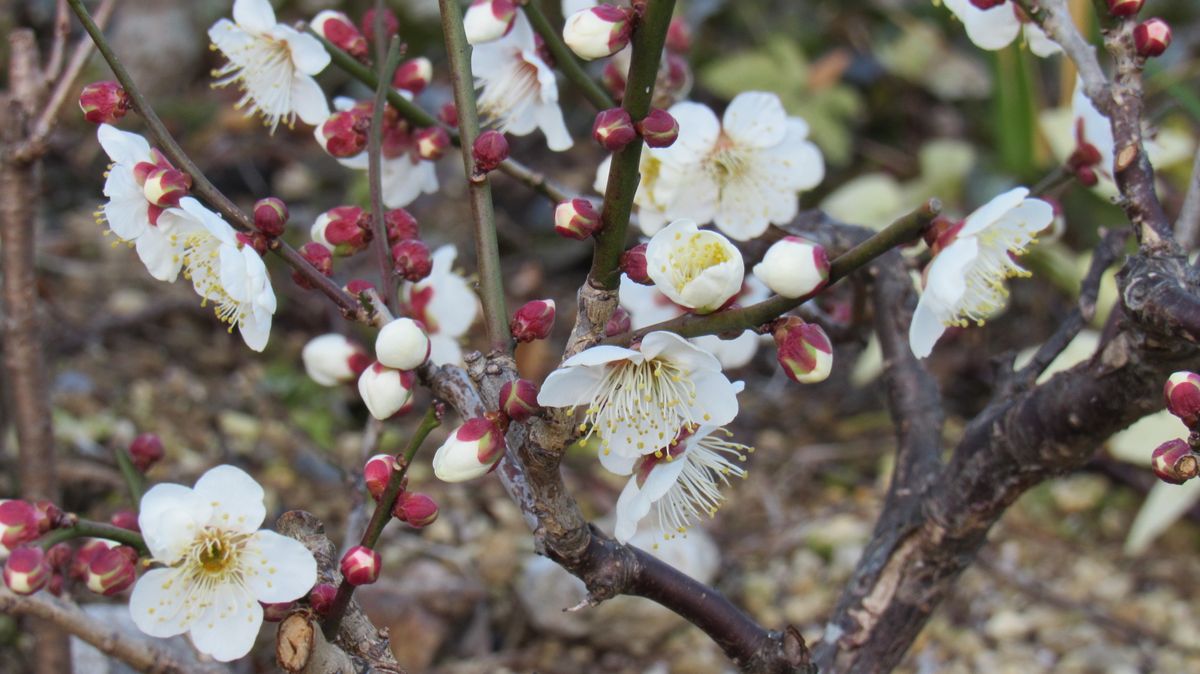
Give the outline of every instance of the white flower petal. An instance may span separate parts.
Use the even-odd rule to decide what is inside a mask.
[[[246,656],[253,646],[263,621],[263,611],[261,606],[246,590],[235,584],[222,584],[208,597],[211,603],[191,625],[189,632],[193,643],[198,650],[221,662],[228,662]]]
[[[971,236],[980,232],[1000,220],[1008,213],[1022,203],[1029,194],[1029,189],[1022,187],[1017,187],[995,197],[986,204],[973,212],[964,222],[958,236],[963,237]]]
[[[637,484],[636,477],[632,477],[628,482],[619,497],[615,509],[616,520],[614,535],[619,542],[625,543],[636,534],[638,524],[649,512],[652,504],[650,500],[643,495]]]
[[[618,475],[628,475],[632,474],[637,463],[641,457],[639,456],[627,456],[618,454],[614,452],[607,452],[601,451],[599,454],[599,459],[602,466],[608,471]]]
[[[265,519],[264,490],[254,479],[241,469],[230,465],[221,465],[207,471],[195,484],[195,492],[211,507],[211,513],[207,523],[227,530],[249,533],[256,532]]]
[[[269,0],[235,0],[232,11],[233,20],[241,27],[249,31],[260,32],[265,32],[276,26],[276,20],[274,12]]]
[[[540,405],[554,407],[569,407],[586,404],[590,401],[589,394],[602,379],[603,373],[601,368],[581,367],[554,370],[549,374],[539,390],[537,400]]]
[[[665,358],[682,365],[684,369],[690,372],[708,371],[720,373],[720,364],[714,356],[692,344],[682,337],[673,333],[664,331],[656,331],[645,336],[642,341],[641,352],[646,359],[659,358]]]
[[[775,146],[782,142],[787,132],[787,115],[778,96],[772,93],[750,91],[738,94],[729,105],[723,117],[723,130],[737,145],[750,148],[767,148]]]
[[[292,78],[291,87],[291,108],[304,123],[312,125],[317,125],[329,117],[330,111],[324,92],[319,85],[311,76],[299,73],[295,73]]]
[[[187,610],[187,585],[184,581],[182,572],[174,568],[156,568],[145,572],[136,582],[132,591],[129,604],[130,616],[139,630],[150,636],[158,638],[166,638],[178,635],[187,631],[192,617]]]
[[[246,544],[245,552],[248,556],[247,587],[256,600],[267,603],[287,602],[305,596],[317,581],[317,564],[311,552],[299,541],[271,531],[262,530],[255,533]]]
[[[650,470],[641,486],[642,496],[653,502],[658,501],[676,484],[688,460],[686,455],[689,450],[685,450],[684,452],[670,459],[664,459],[655,464]]]
[[[729,381],[727,377],[719,372],[697,371],[691,377],[696,390],[696,400],[692,407],[692,416],[704,424],[723,426],[733,421],[739,410],[737,394],[740,389],[738,385]]]
[[[309,76],[318,74],[326,68],[331,61],[331,57],[321,43],[313,36],[305,33],[301,33],[287,26],[280,25],[277,29],[289,47],[292,61],[298,72]]]
[[[166,282],[175,282],[182,266],[182,255],[181,246],[157,228],[152,226],[136,239],[135,245],[138,256],[154,279]]]
[[[203,523],[207,522],[212,511],[206,500],[192,489],[178,484],[162,483],[153,487],[144,494],[139,506],[138,524],[148,548],[154,558],[168,564],[173,563],[184,553],[186,544]]]
[[[930,306],[931,301],[922,296],[918,303],[910,326],[909,335],[910,347],[914,355],[918,358],[927,358],[931,353],[933,347],[946,330],[946,326],[938,315]]]
[[[712,110],[703,104],[685,101],[673,105],[669,111],[679,125],[679,134],[676,142],[655,154],[665,160],[680,165],[685,165],[698,162],[712,150],[721,133],[720,121]]]
[[[137,163],[151,160],[151,149],[147,140],[140,135],[123,131],[113,126],[106,124],[102,124],[98,127],[97,136],[100,144],[108,156],[114,163],[126,165],[130,168]]]

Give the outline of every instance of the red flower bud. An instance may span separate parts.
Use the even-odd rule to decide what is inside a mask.
[[[384,7],[382,17],[384,40],[390,39],[394,35],[398,34],[399,26],[399,22],[394,12],[389,8]],[[372,8],[366,11],[363,16],[361,22],[362,32],[368,40],[375,41],[375,10]]]
[[[623,308],[618,306],[606,324],[605,331],[607,337],[610,337],[628,332],[632,329],[632,325],[631,316],[628,311]]]
[[[257,201],[254,205],[253,210],[254,223],[257,230],[268,237],[277,237],[283,234],[289,217],[289,212],[287,206],[281,199],[274,197],[268,197]]]
[[[377,454],[369,459],[364,466],[363,477],[366,488],[374,500],[378,501],[384,493],[394,471],[398,470],[398,463],[394,455],[387,454]]]
[[[441,127],[429,127],[418,130],[413,136],[418,156],[422,159],[430,161],[436,161],[442,157],[451,143],[450,137],[447,131]]]
[[[473,155],[475,163],[475,172],[485,174],[497,168],[509,156],[509,148],[508,143],[503,133],[493,130],[485,130],[477,137],[473,145]]]
[[[402,208],[388,210],[385,214],[385,220],[388,242],[393,245],[403,240],[419,238],[419,229],[417,220],[406,210]]]
[[[685,54],[690,51],[692,39],[691,30],[687,22],[683,17],[677,16],[672,19],[669,25],[666,40],[666,48],[674,53]]]
[[[499,395],[499,407],[512,421],[524,422],[538,412],[540,408],[537,402],[538,388],[533,382],[523,379],[508,381],[501,387]]]
[[[126,546],[118,546],[98,552],[87,565],[85,583],[90,591],[106,596],[112,596],[120,593],[132,585],[136,578],[136,570],[137,552]]]
[[[393,76],[392,84],[394,88],[409,91],[415,96],[421,93],[431,81],[432,75],[432,65],[429,59],[424,57],[418,57],[401,62]]]
[[[601,216],[589,199],[577,198],[557,204],[554,214],[555,232],[562,236],[578,240],[584,240],[591,236],[602,227]]]
[[[117,527],[131,531],[140,532],[140,528],[137,514],[131,510],[119,510],[110,517],[110,523]]]
[[[345,13],[331,10],[324,10],[317,14],[309,25],[313,30],[337,47],[341,49],[360,61],[366,62],[368,57],[367,42],[366,38],[353,23]]]
[[[50,579],[52,571],[41,548],[34,546],[16,548],[11,552],[5,564],[3,572],[3,579],[5,584],[12,592],[22,595],[30,595],[43,588]]]
[[[1181,371],[1171,374],[1164,387],[1164,396],[1167,408],[1170,413],[1178,417],[1190,428],[1195,427],[1200,419],[1200,375],[1186,371]]]
[[[1144,4],[1144,0],[1107,0],[1108,9],[1110,14],[1115,17],[1123,17],[1132,16],[1140,12]]]
[[[406,280],[415,283],[428,277],[432,269],[432,261],[431,254],[427,246],[420,239],[408,239],[398,242],[391,250],[395,273]]]
[[[70,575],[81,581],[86,581],[87,575],[87,568],[95,557],[108,550],[118,545],[114,542],[103,539],[91,538],[86,540],[75,553],[70,565]]]
[[[517,310],[510,324],[510,329],[513,336],[518,342],[527,342],[547,338],[551,331],[555,317],[555,302],[551,300],[536,300],[527,303]]]
[[[116,81],[102,81],[89,84],[82,89],[79,100],[79,104],[86,120],[96,124],[112,124],[123,117],[130,108],[130,100],[126,92]]]
[[[592,135],[596,142],[611,152],[616,152],[637,138],[637,131],[629,114],[622,108],[612,108],[599,112],[595,119],[592,131]]]
[[[648,244],[642,243],[622,253],[620,260],[620,269],[628,276],[630,280],[641,285],[652,286],[655,282],[648,276],[646,254]]]
[[[437,519],[439,512],[438,504],[428,495],[420,493],[404,492],[397,500],[393,508],[393,516],[417,528],[422,528],[431,524]]]
[[[166,167],[155,169],[148,174],[143,185],[143,192],[146,199],[153,205],[163,208],[167,208],[177,206],[180,199],[187,195],[192,185],[192,180],[190,176],[174,168]]]
[[[47,562],[55,572],[65,572],[69,567],[75,552],[69,543],[63,542],[54,545],[47,551],[46,556]]]
[[[52,529],[62,528],[72,526],[75,522],[74,516],[69,516],[55,504],[48,500],[39,500],[33,504],[37,517],[38,534],[46,533]]]
[[[348,550],[341,560],[340,568],[345,581],[354,586],[371,584],[377,581],[381,571],[382,563],[381,557],[378,552],[370,548],[359,545]]]
[[[504,434],[494,421],[486,417],[475,417],[465,422],[455,430],[437,451],[432,460],[433,471],[439,479],[449,482],[460,482],[480,477],[493,469],[504,453],[506,445]]]
[[[819,325],[807,323],[797,317],[788,317],[774,330],[774,336],[778,349],[777,358],[787,377],[799,383],[814,383],[823,381],[830,375],[833,359],[832,348],[827,336]]]
[[[659,108],[653,108],[647,115],[635,125],[638,132],[649,147],[656,148],[662,148],[671,146],[678,139],[679,127],[677,120],[668,112]]]
[[[452,102],[447,102],[441,107],[438,114],[438,119],[448,126],[457,128],[458,124],[458,115],[456,105]]]
[[[351,256],[365,249],[373,238],[373,231],[371,227],[370,214],[356,206],[340,206],[320,214],[309,232],[313,241],[326,246],[335,255],[343,257]]]
[[[1157,447],[1152,454],[1151,466],[1157,477],[1170,484],[1180,484],[1200,474],[1200,456],[1193,452],[1188,443],[1180,439],[1175,439],[1164,443]]]
[[[303,245],[300,250],[301,256],[326,277],[332,276],[333,266],[332,254],[329,249],[319,243],[311,241]],[[313,285],[303,276],[298,272],[293,272],[292,277],[294,282],[301,287],[307,289],[313,289]]]
[[[1143,22],[1136,27],[1133,34],[1136,49],[1139,55],[1149,58],[1159,56],[1165,52],[1172,42],[1172,30],[1166,22],[1158,18],[1152,18]]]
[[[35,539],[42,533],[40,529],[41,516],[34,504],[21,500],[7,500],[0,503],[0,547],[11,549]]]
[[[310,606],[315,613],[320,616],[324,616],[328,614],[331,609],[337,593],[336,587],[327,583],[319,583],[310,591],[308,599]]]
[[[336,158],[349,158],[361,154],[366,148],[371,117],[371,111],[365,106],[356,106],[348,110],[335,111],[323,122],[315,128],[314,133],[316,140],[327,153]]]

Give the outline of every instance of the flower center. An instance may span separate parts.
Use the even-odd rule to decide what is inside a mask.
[[[241,575],[240,562],[242,549],[250,535],[236,533],[219,529],[211,528],[202,532],[196,539],[184,563],[189,567],[192,575],[200,579],[218,581]]]
[[[711,155],[711,164],[719,181],[732,180],[742,177],[746,170],[748,163],[747,153],[739,149],[728,136],[722,133]]]
[[[626,361],[610,364],[603,377],[586,395],[594,402],[588,407],[580,430],[586,433],[580,444],[586,444],[594,433],[598,433],[605,453],[610,451],[614,437],[621,431],[623,446],[617,448],[626,453],[644,454],[669,446],[682,428],[691,428],[706,420],[694,419],[691,411],[696,399],[696,389],[688,373],[673,362],[663,359],[652,359],[639,362]]]
[[[706,236],[703,231],[691,235],[687,241],[671,248],[669,259],[674,283],[677,288],[684,287],[709,268],[730,261],[729,249],[714,237]],[[677,232],[676,237],[677,241],[682,240],[683,235]]]
[[[719,487],[728,485],[730,475],[745,478],[748,472],[738,463],[746,461],[746,455],[754,451],[753,447],[731,442],[718,435],[730,435],[724,428],[694,440],[681,440],[678,445],[667,452],[665,458],[654,462],[679,460],[686,461],[676,482],[664,496],[655,503],[665,540],[674,538],[676,534],[683,534],[694,521],[705,515],[713,518],[724,500]],[[639,485],[646,479],[639,472]]]

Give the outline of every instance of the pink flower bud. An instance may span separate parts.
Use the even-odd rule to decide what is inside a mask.
[[[95,557],[108,550],[118,546],[115,542],[103,539],[91,538],[86,540],[75,553],[70,566],[70,575],[80,581],[86,581],[87,575],[87,568]]]
[[[987,10],[1003,4],[1008,0],[969,0],[970,3],[977,8],[983,10]]]
[[[503,133],[495,130],[485,130],[477,137],[473,145],[473,154],[476,173],[485,174],[497,168],[509,155],[509,145]]]
[[[418,57],[401,62],[393,76],[392,84],[395,88],[411,92],[415,96],[419,94],[425,89],[432,79],[432,65],[429,59],[424,57]]]
[[[518,422],[524,422],[538,412],[540,408],[537,402],[538,387],[531,381],[523,379],[508,381],[501,387],[499,395],[499,407],[512,420]]]
[[[601,217],[590,200],[582,198],[578,198],[562,202],[557,205],[554,214],[555,232],[562,236],[578,240],[584,240],[591,236],[602,227]]]
[[[36,507],[27,501],[19,500],[6,500],[0,504],[0,545],[10,550],[37,538],[41,533],[39,525],[41,517]]]
[[[265,622],[280,622],[288,616],[295,606],[295,602],[288,602],[266,603],[260,602],[263,610],[263,618]]]
[[[110,523],[114,526],[136,532],[140,532],[140,527],[138,521],[138,514],[131,510],[119,510],[110,517]]]
[[[261,256],[265,255],[270,247],[269,239],[263,234],[259,232],[250,233],[240,232],[235,232],[235,238],[239,245],[239,248],[245,246],[249,247]]]
[[[399,22],[395,13],[389,8],[385,7],[381,16],[384,36],[384,40],[390,39],[394,35],[398,34],[399,26]],[[361,22],[362,32],[368,40],[375,41],[375,10],[372,8],[366,11],[363,16]]]
[[[366,62],[368,55],[367,40],[345,13],[331,10],[323,10],[316,15],[310,24],[312,29],[331,43],[349,54],[358,60]]]
[[[12,592],[22,595],[30,595],[43,588],[50,579],[52,571],[41,548],[34,546],[16,548],[12,551],[5,564],[3,572],[3,579],[5,584]]]
[[[420,239],[407,239],[396,244],[392,248],[391,253],[394,264],[394,270],[397,275],[406,280],[415,283],[428,277],[432,270],[432,261],[431,254],[427,246]]]
[[[74,554],[74,550],[69,543],[64,542],[53,545],[46,553],[46,561],[55,572],[66,571],[69,567]]]
[[[774,336],[778,350],[777,359],[787,376],[798,383],[817,383],[825,380],[831,372],[833,359],[832,348],[827,336],[819,325],[807,323],[797,317],[788,317],[774,330]]]
[[[659,108],[652,108],[646,117],[636,123],[635,127],[647,145],[653,148],[662,148],[671,146],[678,139],[679,127],[677,120],[668,112]]]
[[[352,548],[345,553],[341,560],[340,568],[345,581],[351,585],[358,586],[375,583],[379,577],[382,565],[382,559],[378,552],[370,548],[360,545]]]
[[[368,131],[371,119],[370,112],[366,107],[357,106],[348,110],[335,111],[323,122],[314,128],[314,135],[319,144],[327,153],[336,158],[348,158],[356,156],[365,151],[368,140]]]
[[[393,508],[393,515],[397,518],[416,528],[422,528],[431,524],[438,518],[439,508],[436,502],[426,494],[409,492],[404,492],[397,500]]]
[[[1171,374],[1164,387],[1164,396],[1167,408],[1170,413],[1178,417],[1190,428],[1197,425],[1200,420],[1200,375],[1187,371],[1179,371]]]
[[[299,252],[303,258],[313,266],[318,272],[327,277],[332,276],[333,266],[332,254],[328,248],[318,242],[310,241],[302,246]],[[314,286],[303,276],[298,272],[293,272],[292,277],[294,282],[300,287],[311,290]]]
[[[625,10],[609,4],[599,4],[593,7],[579,11],[566,18],[563,30],[563,40],[577,56],[587,60],[592,60],[609,56],[624,48],[629,42],[632,29],[629,13]]]
[[[493,41],[502,37],[510,31],[516,19],[516,5],[510,0],[474,0],[464,14],[464,28],[467,39],[470,44],[475,45]]]
[[[1143,22],[1136,27],[1133,34],[1136,49],[1139,55],[1149,58],[1160,56],[1167,50],[1172,41],[1172,30],[1166,22],[1158,18],[1152,18]]]
[[[325,246],[335,255],[345,257],[353,255],[365,249],[373,238],[369,214],[358,206],[341,206],[329,210],[321,214],[314,223],[310,231],[312,240]]]
[[[830,266],[824,247],[800,237],[789,236],[773,244],[769,248],[762,261],[754,267],[753,272],[770,290],[786,298],[793,299],[809,295],[825,285],[828,280]]]
[[[131,586],[136,578],[136,570],[137,552],[126,546],[118,546],[98,552],[87,565],[85,583],[90,591],[106,596],[112,596],[118,594]]]
[[[45,533],[50,530],[72,526],[77,522],[77,517],[66,513],[54,503],[48,500],[38,500],[33,504],[38,517],[38,533]]]
[[[646,252],[649,244],[642,243],[622,253],[620,260],[620,268],[633,282],[642,285],[651,286],[655,284],[648,274]]]
[[[325,583],[317,583],[310,592],[308,598],[310,606],[315,613],[320,616],[324,616],[328,614],[331,609],[337,593],[337,588],[331,584]]]
[[[364,369],[358,380],[358,390],[371,415],[376,419],[385,420],[411,408],[412,392],[415,382],[414,372],[388,368],[377,362]]]
[[[418,156],[423,160],[436,161],[444,155],[451,142],[448,132],[441,127],[428,127],[418,130],[413,136]]]
[[[1107,0],[1108,9],[1110,14],[1115,17],[1124,17],[1136,15],[1142,8],[1144,4],[1144,0]]]
[[[692,32],[686,20],[682,16],[677,16],[671,19],[668,29],[665,45],[667,49],[678,54],[685,54],[690,51],[692,40]]]
[[[1152,452],[1151,466],[1156,476],[1165,482],[1172,484],[1181,484],[1197,476],[1200,472],[1200,456],[1193,452],[1188,443],[1180,439],[1174,439],[1160,445]]]
[[[86,120],[95,124],[113,124],[124,116],[130,108],[130,100],[124,89],[116,81],[102,81],[88,84],[82,89],[79,100],[79,104]]]
[[[627,81],[626,75],[613,60],[609,60],[605,64],[601,74],[601,80],[603,85],[610,93],[617,102],[621,101],[624,95]]]
[[[385,223],[387,231],[388,243],[393,245],[403,240],[419,238],[419,229],[417,220],[406,210],[402,208],[388,210],[385,214]]]
[[[628,311],[623,308],[618,306],[613,313],[606,325],[605,330],[606,336],[610,337],[628,332],[632,330],[632,321],[631,316]]]
[[[256,201],[253,208],[253,215],[255,227],[258,231],[269,237],[278,237],[284,233],[289,216],[287,205],[280,199],[273,196]]]
[[[529,342],[547,338],[551,331],[555,317],[555,301],[549,300],[536,300],[527,303],[518,309],[510,323],[510,330],[514,338],[519,342]]]
[[[414,370],[427,360],[430,350],[430,341],[422,326],[411,318],[402,317],[391,321],[380,330],[375,343],[376,358],[385,366],[401,370]]]
[[[438,112],[438,119],[448,126],[457,128],[458,124],[458,115],[456,105],[452,102],[444,103]]]
[[[618,151],[637,138],[637,131],[629,114],[622,108],[612,108],[599,112],[595,119],[592,132],[593,138],[606,149],[612,152]]]
[[[377,454],[369,459],[364,466],[363,477],[366,488],[374,500],[378,501],[384,492],[393,474],[398,468],[398,463],[395,456],[388,454]]]
[[[311,339],[304,347],[301,354],[306,373],[313,381],[322,386],[337,386],[354,380],[369,363],[365,350],[357,343],[340,334],[332,333]]]
[[[479,477],[490,471],[503,455],[506,445],[502,431],[493,421],[485,417],[477,417],[469,420],[456,429],[438,450],[432,460],[432,464],[436,477],[447,482],[461,482]]]
[[[143,192],[147,201],[156,206],[166,208],[177,206],[180,199],[188,194],[192,183],[190,176],[176,169],[169,167],[165,168],[157,168],[148,174],[143,185]]]

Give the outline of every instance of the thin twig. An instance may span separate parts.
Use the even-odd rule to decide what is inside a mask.
[[[1017,4],[1057,43],[1062,47],[1067,57],[1074,62],[1084,85],[1085,92],[1101,112],[1108,112],[1112,104],[1112,97],[1108,87],[1108,82],[1098,59],[1096,48],[1085,39],[1075,24],[1066,0],[1016,0]]]
[[[1187,193],[1175,224],[1176,238],[1186,251],[1192,251],[1200,246],[1200,152],[1197,152]]]
[[[380,289],[384,305],[394,314],[396,298],[397,278],[390,253],[383,201],[382,176],[382,139],[386,94],[390,90],[389,81],[392,73],[398,65],[401,53],[399,36],[393,35],[387,48],[386,56],[378,53],[383,49],[383,40],[378,38],[384,34],[383,19],[383,2],[376,0],[375,30],[379,68],[379,84],[376,89],[372,119],[368,137],[368,177],[374,238],[372,247],[376,258],[380,276]]]
[[[46,64],[43,69],[42,74],[44,81],[48,83],[57,77],[62,67],[66,49],[66,45],[70,32],[70,13],[65,0],[56,0],[56,11],[54,23],[54,32],[53,39]]]
[[[616,104],[604,90],[584,69],[578,58],[563,41],[561,31],[555,28],[538,5],[537,0],[530,0],[523,5],[523,10],[530,23],[554,58],[557,66],[598,111],[613,108]]]
[[[139,508],[144,492],[144,477],[133,463],[132,459],[126,449],[115,445],[113,451],[114,458],[135,508]]]

